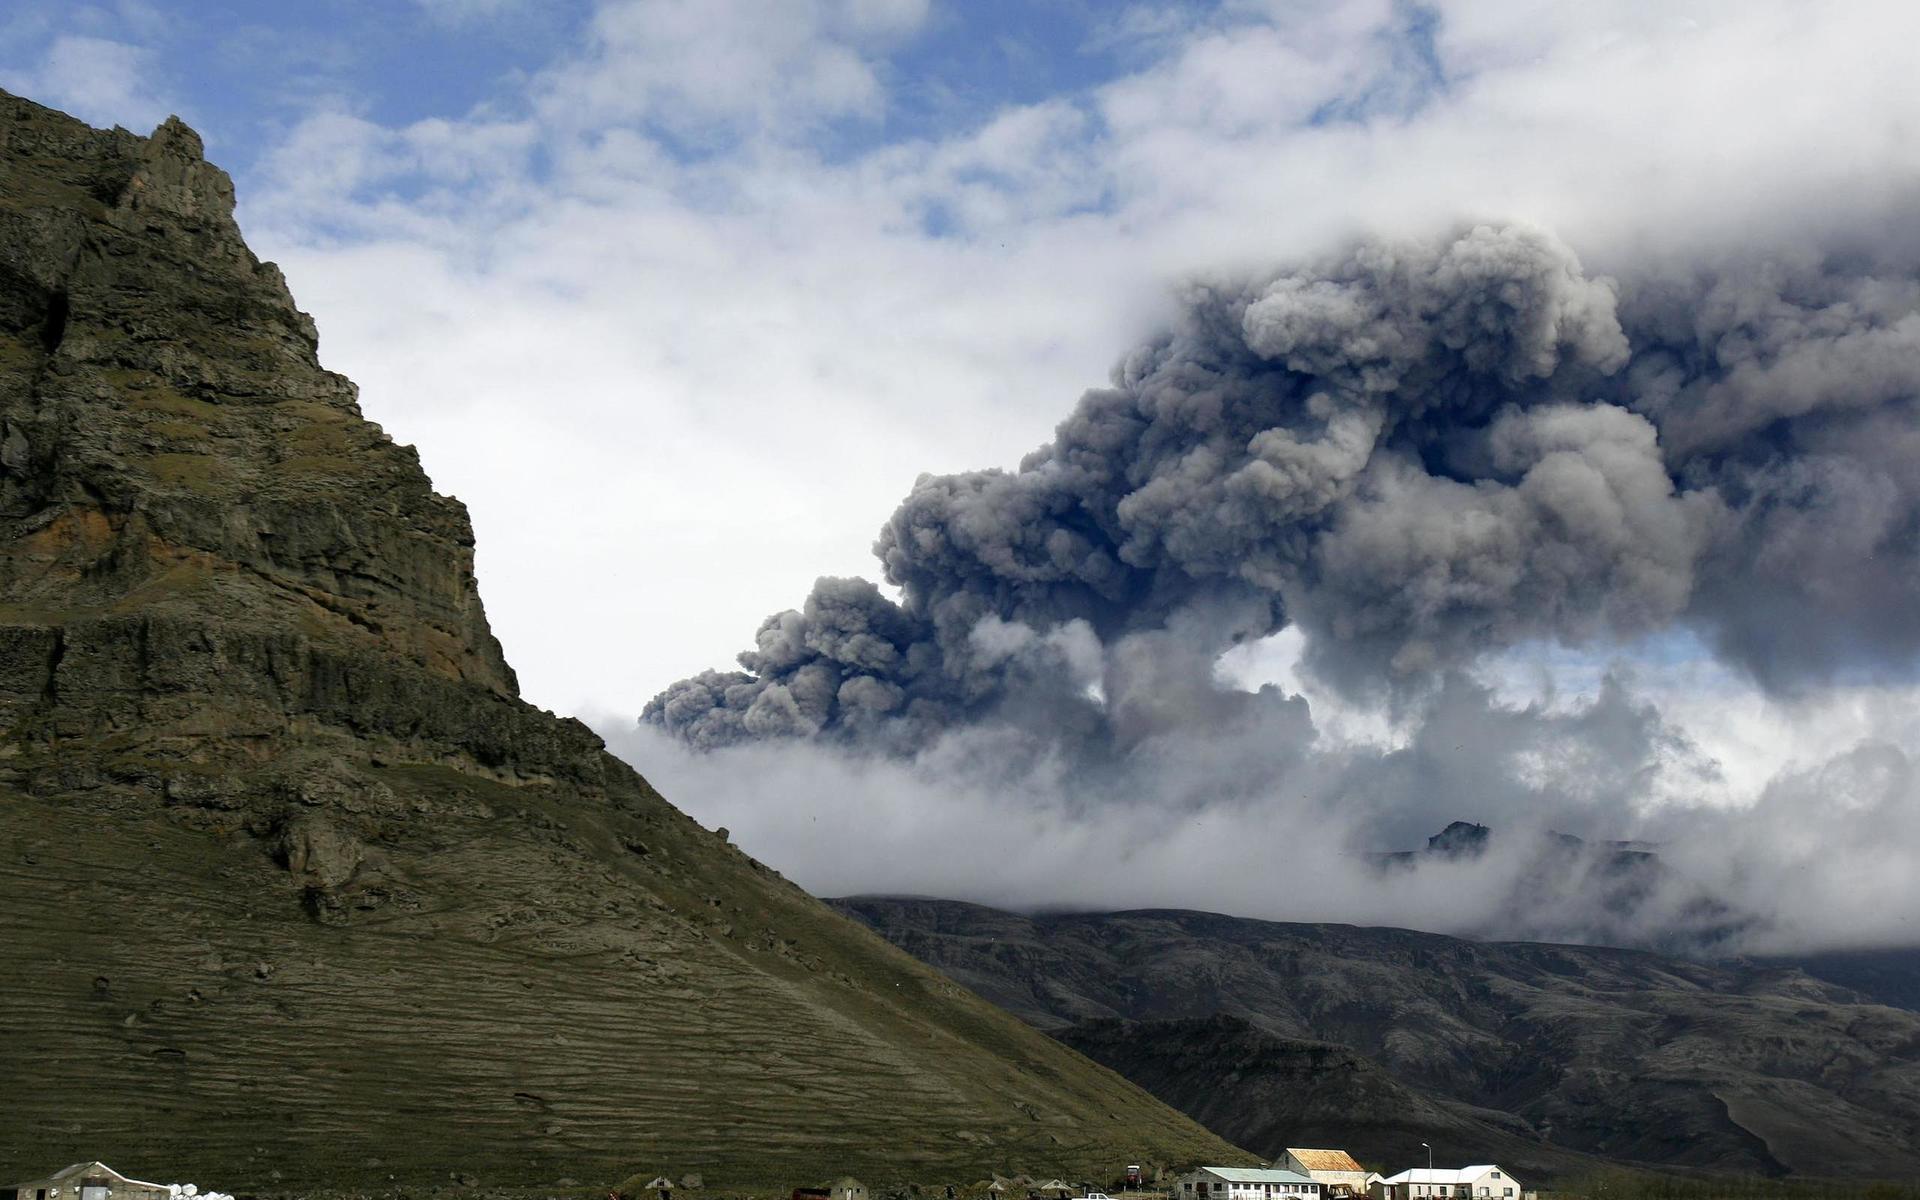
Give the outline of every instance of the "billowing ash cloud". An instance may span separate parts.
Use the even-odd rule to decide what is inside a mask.
[[[867,580],[822,579],[800,609],[770,616],[735,670],[677,682],[647,705],[643,718],[697,748],[793,737],[915,754],[952,730],[986,724],[1044,733],[1055,751],[1091,760],[1136,752],[1172,727],[1226,725],[1288,704],[1277,692],[1235,692],[1214,682],[1218,656],[1237,643],[1297,625],[1311,671],[1349,693],[1415,694],[1490,651],[1536,638],[1581,644],[1688,625],[1768,686],[1784,691],[1852,669],[1908,665],[1920,649],[1920,283],[1826,260],[1590,277],[1570,249],[1536,229],[1475,227],[1435,241],[1370,241],[1337,258],[1246,282],[1191,287],[1172,330],[1130,353],[1017,470],[921,477],[874,546],[898,603]]]

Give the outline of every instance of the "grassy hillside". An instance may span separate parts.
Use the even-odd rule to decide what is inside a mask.
[[[1103,1176],[1140,1157],[1246,1160],[1117,1077],[1074,1055],[844,921],[652,797],[592,804],[553,786],[509,787],[444,767],[389,766],[366,773],[375,818],[354,883],[325,894],[283,864],[289,820],[233,811],[0,793],[0,1019],[10,1100],[0,1121],[0,1176],[97,1156],[156,1177],[220,1179],[222,1186],[439,1180],[452,1169],[486,1182],[619,1179],[632,1171],[701,1172],[711,1186],[778,1187],[852,1171],[873,1181],[965,1182],[992,1171]]]

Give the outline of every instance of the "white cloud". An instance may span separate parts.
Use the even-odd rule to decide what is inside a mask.
[[[169,107],[148,77],[152,64],[152,53],[143,46],[101,37],[62,34],[52,40],[37,63],[24,70],[0,73],[0,85],[98,125],[121,125],[145,134],[169,115]]]
[[[1040,754],[1014,730],[964,729],[911,761],[847,753],[813,741],[761,741],[706,754],[617,713],[588,714],[610,745],[702,824],[727,827],[738,844],[820,895],[906,893],[949,897],[1008,907],[1190,908],[1277,920],[1375,923],[1465,935],[1690,946],[1701,936],[1730,954],[1907,944],[1920,934],[1920,761],[1920,688],[1855,693],[1813,708],[1770,701],[1750,685],[1652,676],[1635,666],[1542,695],[1514,680],[1492,696],[1462,690],[1414,712],[1344,711],[1338,698],[1308,686],[1317,736],[1300,741],[1297,712],[1277,708],[1241,727],[1185,727],[1114,768]],[[1650,840],[1668,870],[1627,883],[1600,860],[1541,860],[1547,831]],[[1491,824],[1494,849],[1483,861],[1433,861],[1383,875],[1366,868],[1363,851],[1410,849],[1455,819]],[[1266,651],[1266,666],[1285,676],[1295,650],[1281,643]]]
[[[696,143],[741,134],[791,134],[833,119],[878,117],[884,94],[871,51],[915,29],[925,18],[927,5],[909,0],[618,0],[601,5],[592,20],[586,51],[544,73],[536,89],[538,110],[552,126],[588,130],[625,122],[644,122]]]
[[[527,84],[524,116],[452,114],[391,129],[335,108],[313,112],[242,187],[243,215],[258,250],[281,260],[321,327],[324,360],[359,381],[368,413],[420,448],[435,481],[473,508],[488,608],[532,699],[564,709],[630,713],[668,681],[729,659],[766,614],[799,601],[815,574],[874,573],[868,542],[916,474],[1015,462],[1154,320],[1168,282],[1191,270],[1238,269],[1309,251],[1356,229],[1425,229],[1463,216],[1515,218],[1551,227],[1599,272],[1627,259],[1860,230],[1887,241],[1913,238],[1905,207],[1920,188],[1920,94],[1907,83],[1920,10],[1905,4],[1700,3],[1684,19],[1662,4],[1444,3],[1438,29],[1447,90],[1318,124],[1314,116],[1394,78],[1392,5],[1233,5],[1199,24],[1137,7],[1120,31],[1155,58],[1094,92],[1003,108],[973,128],[888,142],[889,50],[931,20],[922,2],[658,3],[602,5],[582,46]],[[1755,805],[1770,813],[1840,777],[1830,764],[1856,746],[1920,744],[1910,692],[1849,688],[1798,701],[1772,699],[1693,653],[1626,647],[1635,685],[1722,773],[1713,783],[1676,759],[1646,781],[1642,816]],[[839,837],[855,827],[899,839],[900,872],[922,871],[976,817],[1027,830],[1003,797],[889,815],[888,799],[916,786],[882,768],[820,762],[781,789],[846,799],[842,810],[762,815],[764,846],[807,836],[815,815]],[[1222,673],[1309,693],[1323,739],[1348,746],[1402,746],[1409,733],[1392,713],[1341,705],[1300,678],[1284,638],[1231,655]],[[1592,701],[1614,651],[1521,651],[1487,668],[1509,702],[1559,709]],[[650,751],[680,802],[742,828],[758,786]],[[1118,852],[1109,835],[1038,813],[1034,864]],[[1222,846],[1253,845],[1277,811],[1216,823]],[[1908,802],[1855,771],[1845,784],[1881,807]],[[830,155],[816,141],[827,127],[859,133]],[[1531,771],[1578,760],[1544,748]],[[859,883],[924,891],[903,874]]]

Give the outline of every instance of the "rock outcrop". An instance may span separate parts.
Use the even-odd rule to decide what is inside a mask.
[[[525,705],[479,601],[466,511],[433,491],[415,456],[361,416],[352,384],[318,365],[315,324],[294,305],[280,270],[250,254],[234,222],[232,185],[177,119],[146,137],[102,131],[0,92],[0,1029],[0,1177],[28,1177],[63,1162],[102,1157],[152,1178],[202,1178],[251,1192],[621,1180],[636,1171],[698,1173],[716,1187],[778,1187],[852,1171],[871,1181],[974,1178],[996,1169],[1093,1176],[1143,1154],[1179,1161],[1246,1157],[1113,1075],[993,1009],[831,911],[673,809],[583,726]]]

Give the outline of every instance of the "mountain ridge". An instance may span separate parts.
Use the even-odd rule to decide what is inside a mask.
[[[1446,1137],[1464,1159],[1513,1152],[1515,1136],[1534,1146],[1538,1165],[1558,1174],[1586,1155],[1656,1166],[1761,1174],[1903,1176],[1920,1168],[1920,1014],[1861,1002],[1858,994],[1773,963],[1706,964],[1640,950],[1538,943],[1490,943],[1384,927],[1274,922],[1168,909],[1024,916],[962,902],[853,896],[832,902],[948,976],[1113,1067],[1228,1137],[1285,1136],[1264,1117],[1273,1104],[1228,1105],[1191,1079],[1206,1061],[1225,1074],[1250,1057],[1268,1062],[1315,1044],[1354,1055],[1353,1074],[1412,1092],[1430,1111],[1412,1130],[1355,1122],[1357,1150],[1405,1155],[1422,1140]],[[1339,1128],[1339,1111],[1305,1104],[1294,1119],[1299,1126]],[[1246,1023],[1234,1036],[1194,1037],[1194,1023],[1222,1017]],[[1288,1075],[1263,1068],[1256,1090],[1272,1089]],[[1250,1140],[1248,1148],[1271,1156],[1278,1147]],[[1167,1064],[1182,1054],[1190,1065],[1177,1074]]]

